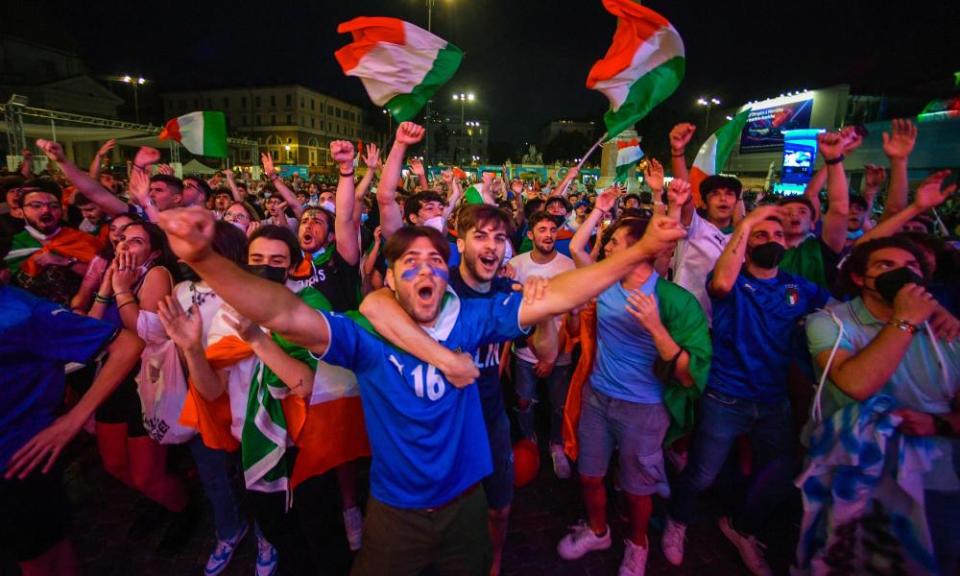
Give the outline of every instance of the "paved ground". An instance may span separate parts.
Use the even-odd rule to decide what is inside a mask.
[[[209,512],[205,509],[187,546],[173,557],[161,557],[155,551],[160,533],[132,542],[127,535],[131,522],[145,507],[144,499],[103,473],[92,438],[86,437],[77,442],[70,454],[66,477],[74,508],[74,539],[83,561],[84,573],[105,576],[145,576],[178,574],[202,574],[202,566],[213,545],[213,528]],[[615,544],[609,551],[591,553],[577,562],[560,560],[555,551],[556,543],[581,516],[583,510],[577,485],[573,480],[559,481],[554,476],[545,453],[545,466],[534,483],[518,491],[511,520],[504,564],[505,575],[615,575],[622,555],[622,537],[625,521],[618,514],[623,509],[617,496],[611,496],[610,501]],[[686,564],[680,568],[670,567],[659,550],[662,503],[658,502],[651,530],[652,549],[647,575],[731,575],[746,574],[733,547],[725,540],[716,527],[718,508],[715,498],[708,494],[702,499],[702,520],[688,529]],[[789,512],[777,516],[765,538],[769,544],[768,556],[776,574],[786,574],[796,530],[788,519]],[[248,536],[225,575],[249,575],[254,573],[255,539]],[[194,496],[202,497],[197,479],[187,476]],[[179,468],[189,471],[189,461],[183,461]],[[14,573],[8,566],[0,574]]]

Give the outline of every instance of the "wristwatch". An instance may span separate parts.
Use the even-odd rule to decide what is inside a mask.
[[[900,330],[908,332],[912,334],[916,334],[919,330],[918,326],[907,321],[894,318],[890,320],[887,324]]]

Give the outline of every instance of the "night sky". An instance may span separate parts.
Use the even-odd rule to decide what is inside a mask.
[[[716,96],[730,106],[798,89],[850,83],[854,94],[910,94],[918,84],[948,78],[960,68],[960,1],[895,3],[896,10],[883,9],[881,3],[860,1],[804,2],[653,0],[644,3],[667,17],[679,31],[686,44],[687,75],[679,91],[654,113],[677,120],[698,118],[693,102],[701,95]],[[5,12],[2,30],[51,42],[76,50],[97,75],[131,73],[146,76],[159,91],[188,88],[300,83],[363,105],[370,105],[359,80],[343,76],[332,54],[349,39],[336,33],[337,24],[359,15],[395,16],[426,27],[426,0],[361,1],[157,2],[106,1],[74,2],[64,9],[57,2],[15,0]],[[449,105],[452,91],[473,91],[479,100],[466,115],[491,120],[494,140],[506,140],[514,144],[537,139],[540,129],[553,118],[600,119],[607,105],[604,96],[583,87],[589,67],[606,52],[616,22],[598,0],[561,1],[529,0],[438,0],[433,17],[433,31],[467,52],[461,71],[435,99],[441,107]]]

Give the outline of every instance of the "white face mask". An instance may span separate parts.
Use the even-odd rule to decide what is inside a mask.
[[[327,201],[326,201],[319,205],[321,207],[332,213],[335,213],[335,207],[334,203]]]
[[[442,216],[435,216],[424,221],[423,224],[425,226],[430,227],[442,233],[446,232]]]

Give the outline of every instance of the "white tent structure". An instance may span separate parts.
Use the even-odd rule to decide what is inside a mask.
[[[211,175],[216,174],[217,170],[209,167],[195,159],[191,159],[190,161],[183,165],[182,170],[183,174],[188,175],[194,174],[195,175]]]

